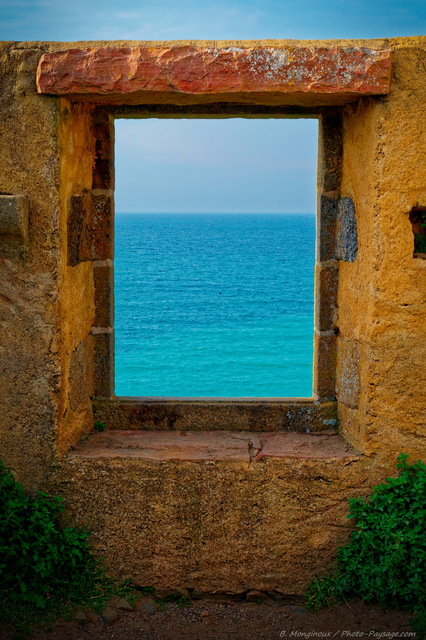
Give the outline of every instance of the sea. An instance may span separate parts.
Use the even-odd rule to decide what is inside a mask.
[[[115,219],[115,376],[116,394],[120,396],[203,397],[312,397],[314,277],[315,249],[315,216],[311,214],[118,214]]]

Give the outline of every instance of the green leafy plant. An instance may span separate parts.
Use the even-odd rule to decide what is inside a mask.
[[[119,588],[106,574],[88,546],[89,531],[70,527],[61,527],[59,517],[64,508],[62,498],[39,492],[30,494],[17,482],[9,469],[0,461],[0,624],[10,624],[22,634],[28,633],[32,624],[52,620],[73,610],[77,607],[100,609],[116,595],[127,595],[129,584]]]
[[[140,593],[147,596],[153,596],[155,592],[155,587],[151,586],[146,587],[140,586],[135,586],[134,588]]]
[[[172,593],[158,600],[159,602],[164,604],[171,603],[178,605],[180,607],[185,607],[193,605],[190,598],[180,593]]]
[[[423,235],[419,233],[416,233],[414,237],[414,252],[417,253],[426,253],[426,236]]]
[[[376,599],[383,607],[413,611],[417,614],[414,623],[417,633],[426,628],[425,602],[426,597],[426,466],[420,461],[410,466],[407,461],[408,455],[401,454],[398,458],[399,477],[388,478],[387,482],[374,488],[369,500],[350,498],[350,512],[348,517],[356,519],[356,528],[351,534],[349,543],[338,550],[338,568],[335,575],[313,581],[306,592],[306,605],[314,611],[350,597],[357,596],[368,602]]]
[[[426,235],[423,233],[414,233],[414,253],[426,253]],[[421,212],[421,219],[420,226],[424,228],[426,227],[426,212]]]
[[[192,606],[192,602],[189,597],[181,593],[170,593],[166,595],[161,595],[156,593],[154,587],[135,587],[137,591],[141,592],[145,595],[148,595],[152,597],[156,605],[160,611],[165,610],[168,604],[174,604],[181,608]]]
[[[102,432],[106,430],[106,423],[100,421],[96,421],[94,424],[94,428],[97,432],[98,431]]]

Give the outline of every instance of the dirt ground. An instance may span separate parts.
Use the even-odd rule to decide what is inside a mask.
[[[416,637],[410,626],[410,616],[397,611],[384,611],[377,605],[368,605],[359,601],[353,601],[313,614],[298,604],[275,606],[253,603],[224,603],[198,601],[187,607],[180,607],[175,604],[168,604],[160,608],[149,603],[141,604],[132,612],[115,610],[119,617],[115,622],[107,623],[98,615],[80,623],[75,620],[57,623],[49,630],[37,630],[32,635],[30,640],[278,640],[279,638],[309,640],[317,638],[370,638],[378,640],[396,640]],[[13,635],[7,633],[1,640],[9,640]]]

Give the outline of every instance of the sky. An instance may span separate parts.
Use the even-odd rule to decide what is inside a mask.
[[[123,212],[313,212],[315,207],[315,174],[317,150],[317,123],[312,120],[163,120],[116,120],[116,211]],[[426,35],[426,0],[284,0],[98,0],[0,0],[0,40],[43,40],[66,41],[90,40],[257,39],[279,38],[292,39],[373,38]]]

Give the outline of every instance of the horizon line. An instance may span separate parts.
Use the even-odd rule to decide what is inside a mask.
[[[150,211],[119,211],[115,210],[116,215],[315,215],[315,212],[235,212],[223,211],[219,212],[215,211],[204,212],[188,211],[156,211],[158,212]]]

